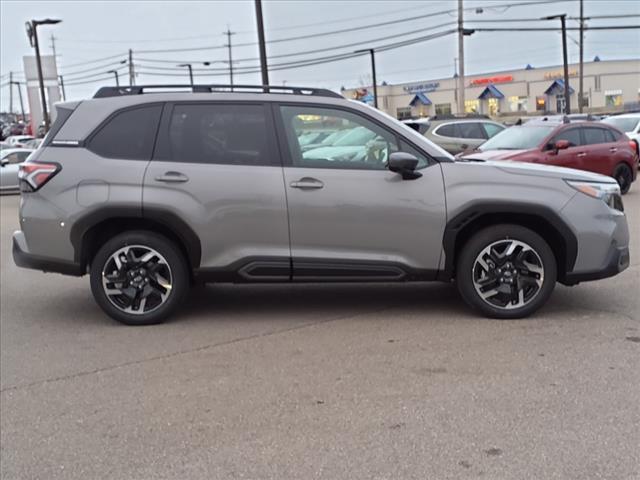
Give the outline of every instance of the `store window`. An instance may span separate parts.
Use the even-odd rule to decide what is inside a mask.
[[[465,113],[478,113],[480,109],[480,104],[479,100],[475,99],[476,100],[465,100]]]
[[[601,77],[598,75],[597,74],[594,78],[595,87],[595,91],[599,92],[601,89]]]
[[[618,107],[623,105],[623,99],[621,90],[616,90],[612,91],[605,91],[605,105],[608,107]]]
[[[543,96],[537,96],[536,99],[536,111],[546,111],[546,98]]]
[[[435,114],[438,115],[450,115],[452,112],[450,103],[444,103],[442,104],[435,104]]]
[[[400,120],[410,119],[412,116],[410,107],[400,107],[402,108],[397,108],[397,118]]]
[[[495,98],[488,98],[487,101],[488,112],[487,113],[491,116],[496,116],[499,112],[499,99]]]
[[[512,112],[525,112],[529,109],[527,107],[528,101],[528,97],[524,96],[512,96],[508,98],[509,106],[509,110]]]

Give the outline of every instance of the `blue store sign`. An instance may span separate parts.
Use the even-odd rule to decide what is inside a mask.
[[[440,86],[440,82],[432,82],[426,83],[402,87],[408,93],[414,94],[417,93],[426,93],[435,91]]]

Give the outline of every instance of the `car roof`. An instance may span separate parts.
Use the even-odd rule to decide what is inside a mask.
[[[625,113],[616,115],[612,115],[606,118],[640,118],[640,112],[633,112],[631,113]]]

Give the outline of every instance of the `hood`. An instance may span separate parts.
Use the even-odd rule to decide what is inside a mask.
[[[508,150],[493,150],[481,151],[479,150],[468,153],[463,153],[459,158],[467,158],[487,161],[488,160],[505,160],[510,159],[518,155],[528,151],[523,149],[515,150]]]
[[[520,175],[529,175],[563,179],[605,183],[616,183],[615,179],[607,176],[582,170],[578,170],[569,168],[552,166],[543,164],[512,161],[489,161],[482,163],[468,163],[478,166],[486,166],[490,168],[497,168],[508,173]]]

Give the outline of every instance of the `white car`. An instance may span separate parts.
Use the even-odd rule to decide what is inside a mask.
[[[6,143],[10,146],[14,148],[26,148],[26,142],[30,141],[35,139],[35,137],[26,135],[13,135],[15,136],[10,136],[6,139]]]
[[[18,173],[19,165],[25,161],[34,150],[25,148],[9,148],[0,151],[0,193],[6,193],[19,191]]]
[[[602,121],[615,127],[624,132],[630,139],[635,141],[637,145],[640,145],[640,113],[631,113],[627,114],[624,114],[612,116],[607,118]]]

